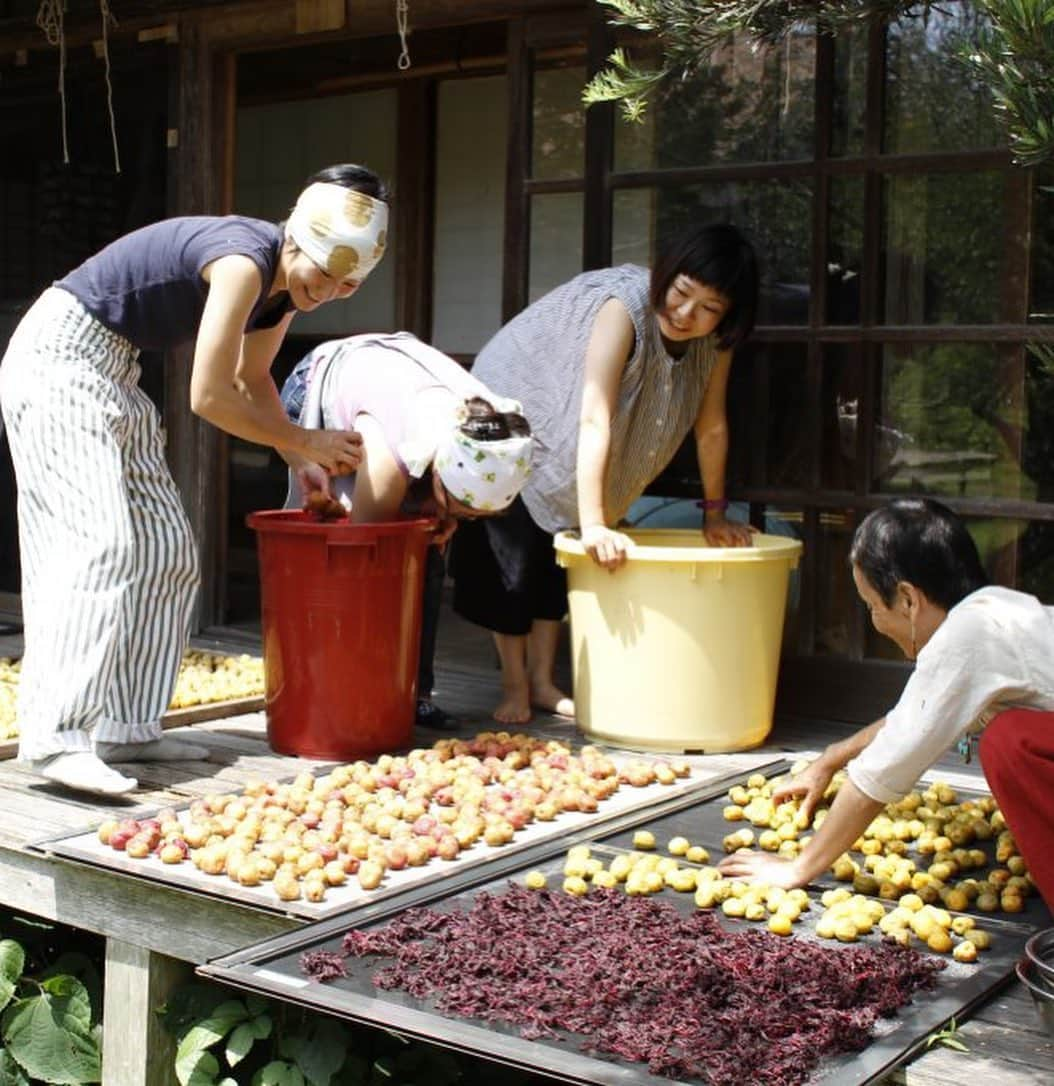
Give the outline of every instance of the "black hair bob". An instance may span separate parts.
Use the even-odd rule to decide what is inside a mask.
[[[867,515],[855,531],[850,548],[849,563],[857,567],[887,606],[892,605],[898,583],[907,582],[923,592],[929,600],[947,611],[971,593],[988,584],[976,547],[962,520],[942,503],[926,498],[897,499]]]
[[[304,184],[304,188],[315,183],[332,183],[364,194],[386,203],[390,203],[390,196],[388,186],[376,173],[364,166],[346,163],[329,166],[311,175]]]
[[[677,235],[661,247],[651,271],[650,284],[650,302],[656,313],[664,309],[668,290],[678,275],[684,275],[719,292],[730,301],[729,309],[715,330],[720,350],[735,348],[747,339],[754,327],[759,291],[759,275],[756,255],[752,245],[736,226],[728,223],[715,223],[695,227]]]

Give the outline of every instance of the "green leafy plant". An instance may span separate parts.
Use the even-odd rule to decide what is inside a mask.
[[[968,1046],[963,1042],[960,1029],[954,1017],[952,1017],[944,1028],[936,1031],[925,1040],[927,1050],[937,1044],[957,1051],[968,1052]]]
[[[101,1027],[100,1018],[101,987],[94,964],[81,952],[62,955],[34,976],[27,972],[28,956],[23,943],[6,937],[0,940],[0,1051],[0,1082],[7,1086],[23,1086],[35,1081],[59,1084],[97,1083],[101,1081]],[[52,926],[37,924],[36,928],[50,931]],[[78,972],[85,980],[71,973]]]
[[[193,984],[176,991],[160,1013],[163,1026],[178,1039],[174,1073],[182,1086],[448,1086],[493,1082],[494,1066],[485,1061],[456,1056],[444,1049],[402,1037],[390,1031],[356,1026],[285,1003],[252,994],[242,997],[215,985]],[[532,1077],[503,1067],[501,1074],[504,1086],[531,1081]]]

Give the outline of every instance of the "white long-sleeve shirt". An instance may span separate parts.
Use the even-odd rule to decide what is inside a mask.
[[[993,585],[974,592],[950,610],[942,624],[918,654],[916,667],[895,707],[886,716],[885,723],[871,744],[846,767],[851,781],[876,802],[889,803],[909,792],[923,773],[966,734],[980,731],[998,712],[1012,707],[1054,711],[1054,607],[1043,606],[1034,596]]]

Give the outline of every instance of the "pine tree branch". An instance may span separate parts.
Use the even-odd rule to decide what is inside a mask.
[[[983,34],[976,48],[963,54],[963,58],[992,95],[997,109],[1005,118],[1015,162],[1022,166],[1036,165],[1054,159],[1054,0],[981,0],[979,6],[990,19],[990,29]]]

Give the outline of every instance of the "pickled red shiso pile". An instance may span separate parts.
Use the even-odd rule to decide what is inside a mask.
[[[372,983],[431,1000],[445,1014],[518,1025],[523,1036],[534,1040],[567,1030],[585,1037],[584,1049],[646,1063],[652,1073],[678,1077],[701,1077],[715,1085],[751,1083],[784,1086],[803,1082],[822,1057],[864,1048],[876,1018],[893,1014],[917,989],[932,987],[945,963],[899,946],[827,948],[800,938],[785,939],[755,930],[727,932],[712,914],[700,911],[686,917],[668,904],[611,890],[580,897],[513,886],[501,895],[479,894],[467,913],[412,909],[379,929],[347,932],[342,945],[348,957],[383,956]]]

